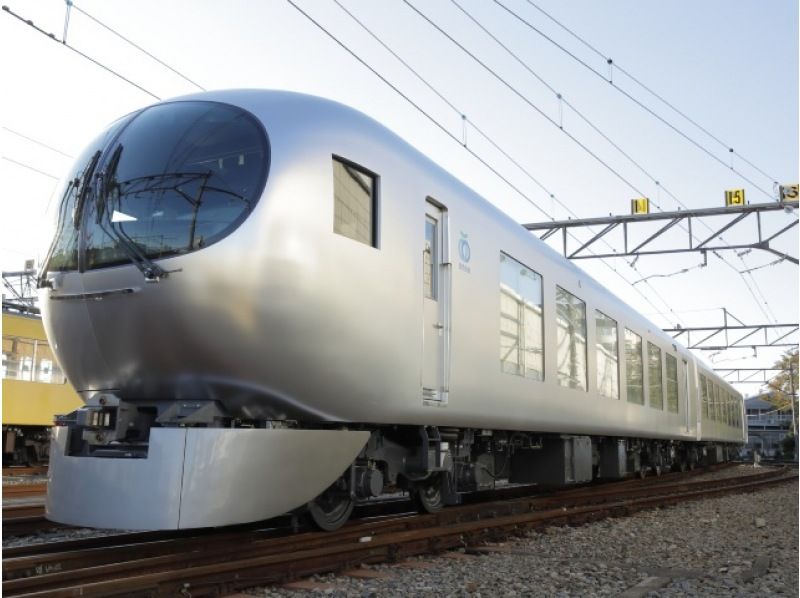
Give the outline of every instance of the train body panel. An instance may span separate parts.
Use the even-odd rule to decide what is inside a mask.
[[[66,374],[88,402],[103,393],[156,412],[156,422],[172,421],[173,403],[217,403],[229,418],[251,422],[290,421],[304,425],[409,426],[531,431],[537,433],[695,441],[742,442],[742,422],[735,426],[733,390],[696,361],[689,352],[599,284],[391,132],[361,114],[333,102],[289,93],[242,90],[192,95],[125,118],[119,132],[98,143],[100,180],[109,179],[146,137],[148,122],[164,113],[196,110],[199,105],[246,111],[254,137],[246,149],[218,158],[219,181],[231,170],[231,159],[248,172],[247,212],[222,233],[192,241],[183,251],[160,257],[157,265],[169,275],[147,283],[141,266],[124,259],[106,266],[51,269],[40,295],[49,337],[56,340]],[[343,192],[338,175],[372,195],[369,231],[341,233],[336,193]],[[725,401],[727,410],[710,413],[701,390],[712,379],[715,400]],[[91,208],[102,221],[102,202],[86,202],[84,224],[91,229]],[[248,151],[262,157],[265,172],[258,180]],[[83,264],[104,254],[84,249]],[[156,218],[143,212],[125,218],[144,221]],[[262,126],[267,135],[259,142],[256,129]],[[149,178],[183,176],[167,172]]]

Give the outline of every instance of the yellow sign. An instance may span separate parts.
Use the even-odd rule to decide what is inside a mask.
[[[726,207],[735,206],[745,206],[745,189],[735,189],[733,190],[725,190],[725,203]]]
[[[780,185],[780,198],[782,202],[788,202],[797,203],[800,195],[800,185],[796,184],[791,185]]]
[[[631,214],[649,214],[649,198],[638,198],[631,200]]]

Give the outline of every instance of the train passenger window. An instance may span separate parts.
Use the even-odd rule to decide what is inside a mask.
[[[712,397],[713,413],[712,418],[716,421],[720,421],[720,395],[719,388],[715,383],[710,383],[712,388]]]
[[[640,336],[626,328],[625,333],[626,376],[627,402],[644,405],[643,380],[643,371],[642,340]]]
[[[556,286],[556,320],[557,362],[558,381],[561,386],[582,390],[587,390],[587,346],[586,342],[587,334],[586,309],[585,302],[561,288]]]
[[[334,232],[371,246],[376,247],[375,226],[374,222],[376,202],[376,178],[365,170],[353,164],[334,157],[333,161],[334,177]]]
[[[700,385],[700,389],[702,400],[702,415],[704,419],[709,419],[709,402],[708,383],[706,378],[701,374],[699,377]]]
[[[726,425],[728,424],[729,410],[729,406],[728,395],[724,388],[720,387],[721,402],[722,410],[721,418],[721,422]]]
[[[729,418],[730,414],[729,403],[729,397],[727,392],[723,388],[721,392],[722,392],[723,414],[722,421],[725,425],[729,425]]]
[[[438,222],[433,218],[427,216],[425,224],[425,244],[423,252],[423,289],[425,298],[436,300],[438,295],[437,288],[437,282],[438,278],[435,274],[435,269],[439,263],[437,252],[438,245],[437,240],[437,228]]]
[[[668,411],[676,413],[679,411],[678,368],[677,363],[677,359],[673,356],[667,353],[666,356],[666,387],[667,407]]]
[[[664,409],[663,384],[663,372],[661,354],[661,349],[649,342],[647,343],[648,351],[648,372],[649,394],[649,402],[651,408]]]
[[[500,253],[500,363],[502,372],[523,376],[537,380],[544,380],[544,355],[542,301],[542,279],[540,275],[507,255]]]
[[[732,427],[733,424],[733,398],[730,393],[726,393],[727,399],[727,424]]]
[[[711,380],[708,380],[707,384],[708,388],[709,400],[709,419],[716,422],[716,403],[715,386]]]
[[[619,399],[619,350],[618,343],[617,322],[596,309],[596,344],[597,378],[598,391],[600,395],[614,399]]]

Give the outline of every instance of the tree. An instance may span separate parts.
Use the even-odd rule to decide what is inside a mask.
[[[773,365],[781,371],[771,379],[768,384],[769,389],[772,391],[771,396],[768,400],[781,411],[790,411],[792,395],[798,391],[798,348],[791,348]]]
[[[795,411],[796,405],[793,405],[795,398],[795,394],[798,390],[798,348],[791,348],[775,363],[774,367],[779,368],[780,373],[773,377],[768,384],[772,392],[769,400],[778,409],[791,414],[792,418],[796,417]],[[795,421],[792,421],[789,434],[783,441],[784,452],[793,456],[795,452],[796,442],[795,438],[796,432]]]

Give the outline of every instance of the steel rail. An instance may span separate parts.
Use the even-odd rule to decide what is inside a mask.
[[[3,498],[14,498],[40,496],[45,496],[47,489],[47,483],[39,483],[37,484],[28,484],[6,485],[2,485],[2,494]]]
[[[582,496],[531,498],[445,509],[438,514],[354,525],[334,533],[317,533],[251,542],[242,547],[243,536],[229,538],[230,543],[212,542],[205,551],[196,541],[191,551],[133,558],[122,563],[110,564],[4,581],[3,594],[24,595],[33,591],[38,596],[104,596],[123,593],[175,594],[188,591],[194,596],[266,583],[274,583],[321,571],[333,571],[359,563],[394,561],[409,555],[442,550],[536,527],[575,521],[583,521],[627,513],[644,508],[732,492],[756,490],[764,486],[797,479],[795,473],[773,468],[760,474],[709,481],[662,483],[625,489],[601,488],[601,493],[587,493]],[[34,560],[5,559],[4,576],[29,574],[36,565]],[[47,570],[60,565],[51,560],[40,565]],[[79,566],[80,562],[65,563],[60,566]]]

